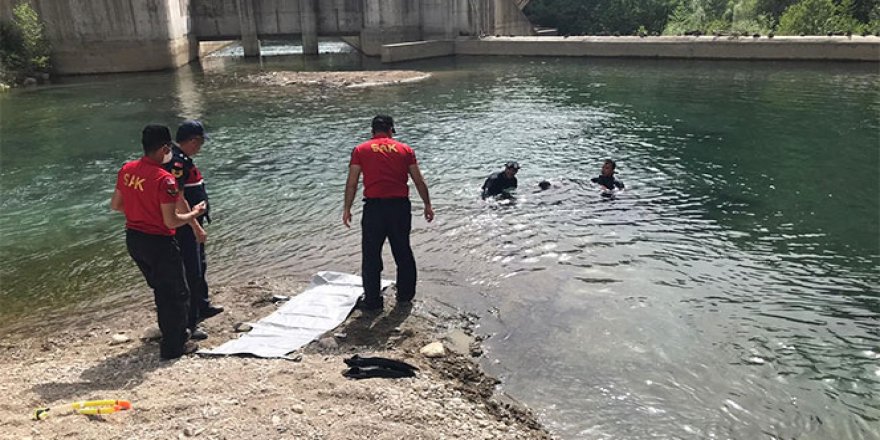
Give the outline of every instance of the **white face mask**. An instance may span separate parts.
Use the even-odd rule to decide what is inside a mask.
[[[170,162],[172,159],[173,155],[171,151],[170,151],[163,157],[162,164],[166,164]]]

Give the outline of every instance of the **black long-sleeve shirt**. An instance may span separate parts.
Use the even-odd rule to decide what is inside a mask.
[[[482,187],[483,191],[482,196],[484,198],[498,195],[503,193],[507,190],[516,188],[518,183],[516,177],[509,178],[506,176],[504,171],[499,171],[491,174],[487,179]]]
[[[592,177],[591,182],[596,183],[605,187],[609,189],[614,189],[615,187],[618,189],[624,189],[624,184],[613,176],[600,175],[599,177],[593,178]]]

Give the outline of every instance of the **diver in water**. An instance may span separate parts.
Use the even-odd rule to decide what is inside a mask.
[[[482,187],[482,199],[499,196],[506,199],[513,198],[511,192],[517,188],[518,183],[515,176],[520,168],[520,166],[516,161],[512,161],[505,164],[504,170],[493,173],[487,178]]]
[[[602,168],[600,176],[591,179],[591,182],[599,184],[604,194],[608,195],[613,194],[614,190],[622,190],[626,187],[621,181],[617,180],[614,176],[616,168],[616,163],[610,159],[606,159]]]

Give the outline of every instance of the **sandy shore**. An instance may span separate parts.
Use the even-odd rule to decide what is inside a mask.
[[[143,439],[193,438],[216,439],[496,439],[552,439],[529,410],[509,398],[494,393],[496,381],[485,375],[472,359],[480,353],[479,345],[466,321],[452,312],[431,311],[426,304],[417,301],[414,309],[392,308],[390,303],[381,315],[363,315],[357,310],[334,333],[294,354],[295,360],[268,360],[245,357],[212,357],[188,356],[176,361],[160,361],[156,342],[141,339],[156,321],[150,293],[144,290],[123,306],[103,307],[44,324],[38,334],[7,330],[0,345],[0,391],[5,397],[0,404],[3,438],[27,439],[62,438]],[[270,297],[303,291],[307,284],[300,280],[264,280],[243,286],[221,287],[212,293],[216,302],[225,305],[228,311],[207,321],[204,326],[211,336],[202,346],[215,347],[235,336],[234,324],[258,319],[277,308]],[[416,378],[351,380],[343,377],[344,359],[355,353],[383,356],[406,361],[422,369]],[[31,419],[34,408],[90,399],[122,399],[131,401],[134,409],[100,417],[57,413],[40,422]],[[446,357],[430,359],[419,354],[420,348],[432,341],[442,341],[453,350]]]

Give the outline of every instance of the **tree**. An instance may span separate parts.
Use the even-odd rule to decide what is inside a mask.
[[[3,77],[15,73],[19,75],[28,75],[40,72],[47,72],[51,69],[50,60],[50,47],[48,41],[44,35],[44,28],[35,10],[27,2],[20,2],[14,7],[12,21],[0,21],[0,65],[2,65]]]
[[[533,23],[557,28],[561,34],[571,35],[588,34],[632,34],[641,27],[651,32],[660,32],[665,26],[667,18],[672,11],[676,0],[533,0],[524,11]]]
[[[860,23],[852,14],[854,7],[854,0],[842,0],[840,4],[836,4],[831,0],[801,0],[800,2],[787,8],[780,18],[778,29],[780,34],[796,35],[800,34],[809,35],[823,35],[829,32],[851,32],[856,33],[861,32],[867,28],[866,23]]]
[[[44,28],[36,11],[27,3],[23,1],[13,8],[13,13],[14,17],[13,22],[20,32],[23,42],[23,55],[25,59],[27,70],[36,71],[48,71],[50,67],[49,59],[50,47],[47,39],[44,34]]]

